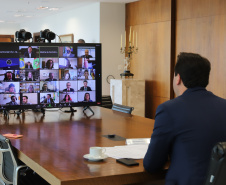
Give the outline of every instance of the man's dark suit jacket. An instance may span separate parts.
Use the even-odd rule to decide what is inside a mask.
[[[28,64],[25,64],[25,68],[28,69]],[[32,65],[30,65],[30,69],[33,69]]]
[[[52,79],[48,78],[44,81],[57,81],[57,79]]]
[[[211,150],[216,143],[222,141],[226,141],[226,100],[218,97],[202,88],[194,88],[188,89],[180,96],[174,99],[159,105],[156,112],[155,123],[150,145],[143,161],[145,169],[150,172],[157,171],[163,167],[167,160],[169,154],[171,163],[166,176],[166,181],[165,185],[203,185],[211,156]]]
[[[24,54],[24,58],[30,58],[29,55],[30,54],[26,51]],[[32,52],[31,54],[31,58],[36,58],[36,53]]]
[[[71,87],[69,92],[74,92],[74,89],[72,88]],[[65,92],[69,90],[65,89],[62,91]]]
[[[54,102],[54,101],[51,97],[50,99],[50,103],[53,104]],[[47,97],[43,102],[43,103],[47,103]]]
[[[87,91],[92,91],[90,87],[88,85],[87,87]],[[85,86],[84,88],[84,86],[79,89],[82,91],[84,91]]]

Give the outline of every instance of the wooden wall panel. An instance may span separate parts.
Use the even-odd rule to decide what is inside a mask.
[[[145,112],[145,116],[150,118],[154,118],[157,106],[161,103],[170,99],[170,66],[171,24],[171,0],[142,0],[132,3],[126,4],[126,22],[127,44],[128,46],[129,31],[131,25],[133,30],[138,33],[138,53],[132,55],[131,64],[131,72],[134,73],[134,78],[144,80],[146,81],[145,105],[146,104]]]
[[[203,0],[199,1],[177,0],[177,7],[176,38],[176,55],[183,51],[186,52],[191,52],[198,53],[205,57],[209,59],[211,63],[210,81],[207,89],[211,91],[215,94],[223,98],[226,98],[226,59],[225,61],[226,55],[226,1],[218,0]],[[182,11],[187,11],[186,13]]]
[[[14,42],[14,35],[0,35],[0,42]]]
[[[127,4],[126,7],[126,26],[130,26],[139,25],[157,22],[165,21],[169,21],[171,18],[171,8],[170,10],[171,4],[171,0],[141,0],[136,2]]]
[[[193,18],[206,17],[214,15],[219,15],[226,14],[226,1],[224,0],[177,0],[177,20],[181,20]]]
[[[157,105],[169,99],[171,87],[170,84],[170,73],[174,66],[176,61],[170,63],[170,57],[177,55],[181,52],[192,52],[199,53],[210,60],[212,67],[210,77],[210,85],[206,88],[219,96],[226,98],[226,51],[226,0],[176,0],[175,7],[173,1],[174,0],[141,0],[137,2],[126,4],[126,20],[127,38],[128,40],[129,26],[133,26],[133,29],[138,32],[138,45],[139,49],[138,54],[134,55],[133,56],[131,67],[131,71],[135,74],[135,78],[143,79],[146,80],[146,116],[152,118],[153,118]],[[171,8],[176,8],[176,22],[174,26],[173,22]],[[174,39],[171,31],[175,28],[176,30],[176,42],[175,46],[172,44]],[[174,51],[175,48],[175,54],[170,53],[170,51]]]

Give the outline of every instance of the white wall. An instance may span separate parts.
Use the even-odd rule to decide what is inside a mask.
[[[125,4],[121,3],[101,3],[100,6],[100,41],[102,44],[102,91],[103,95],[110,95],[110,84],[107,83],[106,79],[108,75],[112,75],[117,79],[121,78],[120,77],[120,73],[124,71],[123,69],[124,61],[124,54],[120,54],[121,38],[121,34],[123,34],[123,38],[124,38],[125,28]]]
[[[76,42],[80,38],[84,39],[87,43],[96,43],[100,42],[99,34],[100,30],[100,3],[98,2],[96,3],[89,3],[88,5],[73,9],[73,10],[68,11],[53,15],[47,17],[34,20],[24,23],[21,24],[20,27],[32,33],[36,32],[40,32],[40,31],[45,29],[49,29],[58,35],[70,34],[73,33],[74,35],[74,42]]]
[[[20,29],[20,25],[19,24],[9,23],[0,23],[0,28],[1,26],[0,30],[0,34],[5,35],[15,35],[15,32],[19,30]]]
[[[19,26],[20,25],[9,26],[5,29],[1,25],[0,34],[13,34],[20,29],[24,29],[32,33],[36,32],[40,32],[40,30],[49,29],[59,35],[69,34],[74,33],[74,43],[80,38],[84,39],[88,43],[102,43],[102,95],[110,95],[110,85],[106,81],[107,75],[113,75],[117,79],[123,71],[123,66],[124,54],[120,54],[121,33],[124,39],[125,25],[125,3],[91,3],[85,6],[80,7],[75,9],[39,19],[33,19],[29,22],[23,23]]]

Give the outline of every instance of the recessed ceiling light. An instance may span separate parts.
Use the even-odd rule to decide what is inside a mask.
[[[2,23],[6,21],[0,20],[0,23]]]
[[[34,16],[28,15],[26,16],[25,17],[29,18]]]
[[[49,8],[49,10],[54,11],[56,11],[60,9],[58,8]]]
[[[18,17],[22,17],[24,15],[22,14],[16,14],[13,16]]]
[[[48,7],[41,6],[36,9],[40,10],[48,9]]]

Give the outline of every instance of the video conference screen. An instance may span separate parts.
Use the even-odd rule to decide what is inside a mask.
[[[83,44],[75,43],[71,44],[65,43],[0,43],[0,108],[17,109],[59,107],[88,106],[92,106],[101,104],[102,89],[101,86],[101,44]]]

